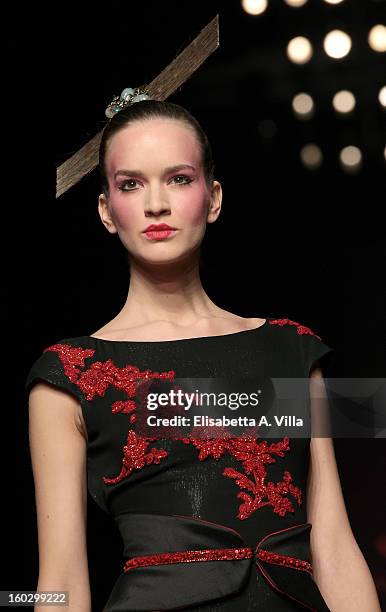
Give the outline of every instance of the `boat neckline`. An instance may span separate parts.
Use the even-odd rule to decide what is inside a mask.
[[[120,344],[124,345],[131,344],[153,344],[157,345],[177,343],[217,339],[218,338],[238,336],[242,334],[253,334],[262,331],[268,327],[269,318],[266,318],[263,324],[261,324],[257,327],[226,334],[193,337],[167,340],[145,340],[141,341],[129,340],[112,340],[100,338],[92,335],[83,336],[82,338],[91,339],[103,343]]]

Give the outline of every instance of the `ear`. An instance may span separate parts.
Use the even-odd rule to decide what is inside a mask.
[[[212,184],[209,202],[208,209],[207,222],[212,223],[216,221],[219,215],[221,210],[222,198],[222,188],[220,182],[215,179]]]
[[[110,211],[108,201],[104,193],[101,193],[98,198],[98,211],[102,222],[107,229],[111,234],[117,233],[117,230],[114,224]]]

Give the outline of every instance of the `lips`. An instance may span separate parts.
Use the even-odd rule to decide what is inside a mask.
[[[147,227],[144,231],[146,232],[153,231],[173,230],[177,229],[173,227],[168,225],[168,224],[163,223],[161,224],[152,224]]]
[[[178,230],[166,224],[161,224],[157,225],[151,224],[143,233],[147,240],[154,241],[161,241],[175,235]]]

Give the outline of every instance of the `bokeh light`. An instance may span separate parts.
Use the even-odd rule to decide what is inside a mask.
[[[380,104],[384,107],[386,107],[386,86],[384,86],[380,89],[378,97]]]
[[[300,7],[306,4],[307,0],[284,0],[284,1],[288,6],[295,7],[295,8]]]
[[[340,162],[344,170],[349,173],[353,173],[358,171],[360,169],[362,161],[362,154],[359,148],[352,145],[350,145],[343,148],[340,153]]]
[[[294,38],[288,43],[287,48],[287,55],[290,60],[295,63],[299,64],[303,64],[307,62],[311,59],[313,52],[312,46],[309,40],[303,36],[299,36]]]
[[[258,15],[264,13],[268,6],[268,4],[267,0],[242,0],[242,7],[246,13],[253,15]]]
[[[293,97],[292,103],[292,107],[295,114],[299,119],[307,119],[311,118],[314,113],[314,102],[311,96],[306,93],[302,92]]]
[[[368,41],[369,45],[374,51],[379,52],[386,52],[386,26],[381,24],[376,24],[378,25],[373,26],[370,31],[368,37]]]
[[[328,33],[324,39],[323,45],[325,51],[328,56],[334,59],[340,59],[346,56],[350,52],[352,44],[350,36],[346,33],[340,30],[333,30]]]
[[[313,143],[311,143],[306,145],[301,149],[300,153],[300,157],[303,164],[307,169],[315,170],[321,166],[323,159],[322,153],[320,147]]]
[[[334,95],[333,100],[333,106],[335,110],[339,113],[346,114],[351,112],[355,107],[356,103],[355,96],[350,91],[346,90],[341,90]]]

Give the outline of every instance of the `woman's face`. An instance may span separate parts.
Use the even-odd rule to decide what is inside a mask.
[[[202,165],[200,147],[193,129],[179,121],[161,118],[134,122],[114,135],[108,145],[106,157],[106,170],[109,183],[109,197],[107,202],[103,193],[99,197],[99,215],[110,233],[119,233],[120,239],[133,258],[147,263],[162,264],[175,262],[197,250],[205,234],[206,223],[215,221],[220,213],[222,196],[220,183],[214,181],[211,190],[206,183]],[[165,238],[157,239],[144,232],[149,225],[165,223],[176,229]]]

